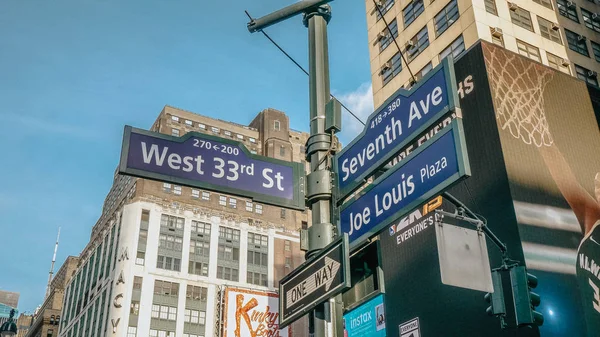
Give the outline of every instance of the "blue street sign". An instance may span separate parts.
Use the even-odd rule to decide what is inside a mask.
[[[383,299],[383,294],[378,295],[343,315],[344,322],[345,336],[350,337],[385,337],[386,333],[385,316]]]
[[[409,91],[400,89],[377,110],[370,116],[363,132],[357,137],[338,154],[334,157],[334,171],[337,175],[337,204],[341,203],[346,196],[363,184],[365,179],[390,161],[401,149],[409,144],[418,135],[425,131],[446,114],[458,107],[458,100],[454,74],[453,61],[447,57],[441,64],[431,71]]]
[[[304,168],[302,164],[284,161],[257,155],[251,154],[243,144],[235,141],[191,131],[182,137],[175,137],[125,126],[124,136],[119,173],[194,187],[246,197],[256,201],[283,207],[305,210],[304,181]]]
[[[342,233],[348,233],[350,244],[354,247],[377,233],[386,226],[420,204],[428,200],[470,173],[461,119],[455,119],[450,126],[445,128],[374,182],[367,188],[342,206],[340,213],[340,226]]]

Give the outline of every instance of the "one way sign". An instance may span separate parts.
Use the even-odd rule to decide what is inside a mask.
[[[285,327],[311,310],[317,305],[350,287],[348,243],[348,236],[346,234],[323,249],[315,256],[294,270],[280,281],[280,328]]]

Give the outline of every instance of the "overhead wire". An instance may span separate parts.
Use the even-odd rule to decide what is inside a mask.
[[[290,55],[276,42],[263,30],[259,31],[273,44],[290,60],[301,70],[309,77],[309,72],[303,67]],[[357,116],[345,105],[336,97],[332,94],[330,94],[331,98],[337,100],[344,109],[359,122],[364,126],[367,125]],[[249,19],[253,21],[253,19],[246,9],[245,12]]]

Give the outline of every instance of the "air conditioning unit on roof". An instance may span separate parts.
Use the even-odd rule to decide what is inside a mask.
[[[596,71],[588,71],[587,76],[591,78],[597,78],[598,75]]]
[[[508,6],[511,11],[516,11],[518,9],[518,5],[514,3],[510,2],[507,2]]]
[[[551,28],[556,31],[557,31],[561,28],[560,27],[557,23],[552,23],[552,24]]]

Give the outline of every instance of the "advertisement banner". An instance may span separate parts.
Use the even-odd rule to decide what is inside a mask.
[[[226,288],[225,295],[224,316],[225,316],[223,337],[290,337],[289,328],[279,329],[279,296],[275,293],[234,288]]]
[[[384,302],[384,294],[380,294],[359,306],[346,313],[343,317],[344,321],[345,337],[386,337],[386,332]]]
[[[600,134],[593,106],[598,103],[593,90],[586,88],[586,83],[492,44],[482,44],[500,139],[527,267],[539,280],[538,292],[542,298],[540,309],[546,319],[540,330],[542,336],[600,336],[600,243]]]

